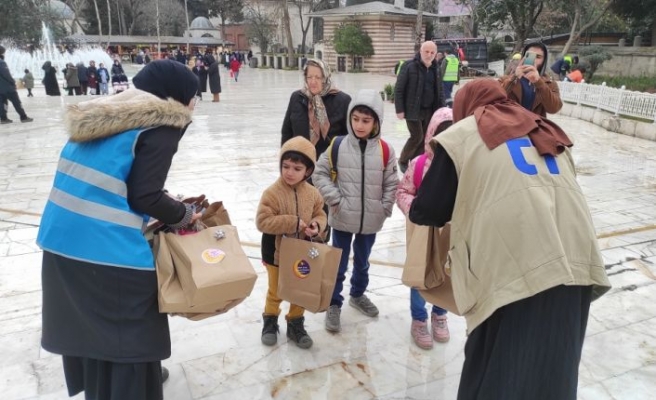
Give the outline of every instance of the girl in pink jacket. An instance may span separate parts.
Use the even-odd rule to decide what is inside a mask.
[[[435,111],[428,126],[425,138],[425,153],[411,160],[405,173],[397,188],[396,197],[397,205],[407,217],[412,203],[417,193],[418,188],[431,163],[433,156],[433,151],[429,144],[433,137],[452,125],[453,116],[450,108],[444,107]],[[423,349],[432,349],[434,340],[440,342],[447,342],[450,337],[447,322],[446,310],[433,305],[431,315],[431,326],[432,334],[428,332],[427,313],[425,307],[426,302],[416,289],[411,288],[410,305],[412,318],[411,335],[418,346]]]

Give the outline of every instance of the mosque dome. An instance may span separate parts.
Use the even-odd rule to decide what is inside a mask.
[[[190,23],[190,30],[214,30],[216,29],[212,24],[208,18],[201,16],[200,16],[196,18]]]
[[[62,1],[54,0],[50,0],[48,6],[49,10],[56,16],[63,19],[67,20],[71,20],[75,19],[75,14],[71,8]]]

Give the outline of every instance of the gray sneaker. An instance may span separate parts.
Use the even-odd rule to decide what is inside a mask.
[[[365,315],[371,317],[376,317],[379,313],[378,308],[369,300],[367,296],[363,294],[362,296],[358,297],[350,297],[349,304],[361,312]]]
[[[325,327],[327,331],[333,332],[337,332],[341,331],[341,325],[340,320],[341,308],[336,305],[331,305],[326,313],[325,322]]]

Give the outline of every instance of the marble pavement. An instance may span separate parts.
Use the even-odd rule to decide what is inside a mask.
[[[280,127],[291,92],[302,85],[298,72],[244,69],[237,84],[222,70],[223,90],[220,103],[199,102],[193,123],[183,139],[169,175],[168,189],[174,193],[205,194],[212,200],[223,200],[260,277],[250,298],[225,315],[197,322],[171,317],[172,357],[164,362],[172,374],[165,386],[165,399],[455,399],[466,337],[464,320],[452,315],[449,320],[452,337],[448,344],[436,344],[432,351],[419,350],[410,339],[409,291],[400,281],[404,250],[404,218],[397,208],[382,230],[373,251],[369,295],[382,311],[377,319],[369,319],[346,305],[342,314],[343,332],[334,336],[323,329],[323,314],[307,314],[307,327],[316,344],[308,352],[287,343],[284,324],[277,347],[265,347],[260,343],[261,319],[266,288],[266,274],[259,261],[259,235],[254,226],[254,217],[260,194],[278,175],[276,158],[280,143]],[[656,397],[656,143],[608,132],[595,125],[566,117],[552,117],[572,136],[580,183],[588,199],[613,288],[611,292],[593,304],[580,368],[579,395],[580,400],[647,400]],[[19,93],[33,124],[0,125],[0,399],[67,399],[60,358],[40,349],[40,251],[34,243],[42,210],[50,189],[59,151],[67,138],[62,123],[63,107],[87,97],[47,98],[39,87],[33,99]],[[352,94],[361,88],[380,89],[395,78],[366,74],[339,74],[334,79],[336,86]],[[386,103],[383,137],[399,152],[408,134],[404,122],[396,119],[392,103]],[[18,120],[12,108],[8,117]]]

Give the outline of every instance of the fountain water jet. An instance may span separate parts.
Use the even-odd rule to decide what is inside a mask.
[[[42,23],[42,31],[41,48],[32,52],[32,53],[20,50],[12,46],[8,46],[5,56],[5,60],[14,79],[18,79],[24,76],[24,69],[29,69],[35,77],[35,81],[39,82],[43,78],[44,72],[41,66],[47,61],[51,61],[53,67],[55,67],[59,75],[66,64],[70,62],[76,64],[83,61],[86,67],[91,60],[95,61],[97,68],[100,63],[104,63],[106,68],[111,68],[113,61],[111,57],[99,47],[86,47],[75,50],[72,54],[67,51],[62,54],[59,49],[53,42],[49,30],[43,21]]]

